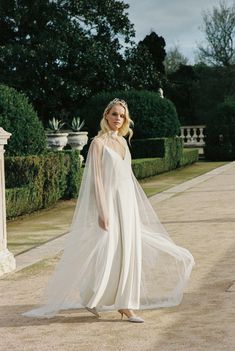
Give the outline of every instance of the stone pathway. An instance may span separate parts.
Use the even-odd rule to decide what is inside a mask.
[[[44,287],[60,256],[66,235],[60,237],[36,248],[17,256],[17,271],[0,278],[0,350],[17,350],[96,351],[125,351],[129,350],[144,351],[231,351],[235,349],[235,325],[234,300],[235,294],[234,275],[235,257],[235,161],[226,165],[151,197],[151,202],[162,222],[175,242],[191,251],[196,263],[181,305],[171,308],[137,311],[145,319],[145,323],[135,324],[120,320],[120,315],[115,311],[101,313],[102,318],[98,320],[86,310],[61,311],[57,316],[51,319],[37,319],[24,317],[20,314],[34,307],[38,302]]]

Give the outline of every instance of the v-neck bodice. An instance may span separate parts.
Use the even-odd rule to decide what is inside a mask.
[[[123,161],[125,161],[127,152],[126,150],[123,158],[118,152],[111,148],[107,145],[104,145],[105,149],[106,148],[110,151],[116,155],[114,156],[116,156],[122,160]]]
[[[116,153],[117,156],[119,157],[124,161],[126,157],[127,150],[127,146],[126,141],[123,137],[118,134],[118,131],[115,131],[111,130],[106,133],[102,135],[99,137],[97,137],[103,145],[104,146],[105,146],[110,150]]]

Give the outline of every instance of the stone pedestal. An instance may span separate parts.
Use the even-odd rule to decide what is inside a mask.
[[[6,217],[5,194],[5,183],[4,160],[4,145],[7,144],[7,141],[11,134],[7,132],[0,127],[0,276],[11,271],[15,269],[16,265],[15,264],[15,260],[14,256],[7,248],[7,240],[6,221]]]

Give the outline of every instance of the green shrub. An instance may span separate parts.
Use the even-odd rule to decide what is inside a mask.
[[[175,107],[170,100],[160,98],[158,93],[147,91],[127,90],[129,91],[116,91],[112,93],[109,92],[101,93],[91,98],[80,112],[80,116],[84,119],[90,135],[92,137],[98,133],[99,127],[99,123],[102,117],[104,109],[108,103],[116,97],[123,99],[127,102],[131,117],[134,122],[134,134],[133,138],[141,139],[143,138],[170,137],[178,135],[180,125]]]
[[[24,214],[30,213],[37,210],[41,208],[41,200],[37,194],[31,187],[24,186],[22,187],[16,188],[6,189],[6,207],[7,217],[8,219],[17,217],[18,216]]]
[[[53,204],[61,198],[65,199],[74,198],[78,196],[82,175],[82,170],[79,155],[79,151],[75,150],[68,150],[60,152],[48,152],[43,155],[6,157],[5,161],[6,179],[6,199],[7,217],[10,218],[35,211],[49,206]]]
[[[170,169],[169,168],[165,159],[163,158],[148,158],[144,159],[136,159],[132,161],[132,169],[134,174],[137,179],[141,179],[156,175],[162,173],[166,172]]]
[[[45,151],[46,147],[46,138],[42,123],[39,120],[35,111],[24,94],[18,92],[14,89],[0,84],[0,126],[12,134],[6,146],[6,155],[22,155],[39,154]]]
[[[214,161],[227,161],[235,159],[235,97],[228,98],[222,103],[217,106],[214,117],[207,122],[207,126],[205,132],[206,136],[205,155],[207,159]]]
[[[129,146],[132,158],[133,159],[149,158],[160,157],[160,158],[164,157],[165,153],[165,139],[163,138],[149,138],[147,139],[131,139],[131,145]]]
[[[189,165],[198,161],[199,157],[199,150],[197,149],[191,148],[189,149],[183,149],[182,155],[180,161],[180,167],[184,166]]]
[[[177,137],[173,138],[165,138],[164,142],[165,142],[164,148],[165,146],[165,152],[164,157],[166,161],[169,166],[169,169],[174,169],[180,166],[180,160],[182,156],[183,148],[183,141],[180,137]]]
[[[141,179],[160,174],[171,170],[176,168],[173,163],[168,159],[170,158],[147,158],[143,159],[134,159],[132,162],[132,166],[133,172],[135,175],[137,179]],[[191,164],[197,161],[198,161],[198,149],[183,149],[179,162],[178,162],[180,166],[185,166],[189,164]]]
[[[183,146],[183,140],[179,137],[170,138],[156,138],[140,139],[136,139],[131,142],[130,151],[133,159],[146,158],[162,157],[167,158],[168,163],[172,164],[171,168],[175,168],[179,166],[179,162],[182,154]]]

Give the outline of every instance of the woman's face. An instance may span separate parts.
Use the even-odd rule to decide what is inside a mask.
[[[123,124],[125,120],[125,111],[124,107],[119,104],[115,104],[106,116],[107,121],[109,125],[110,129],[115,130],[115,131],[122,127]]]

